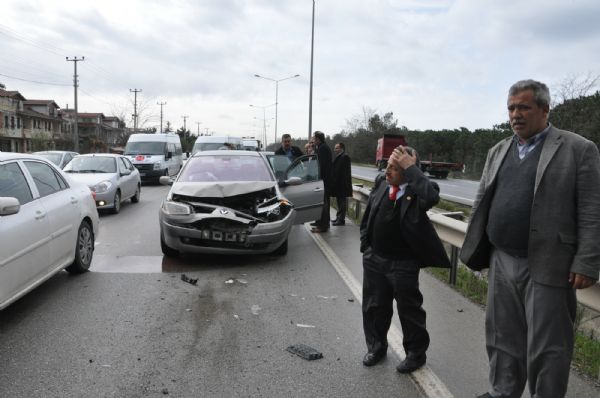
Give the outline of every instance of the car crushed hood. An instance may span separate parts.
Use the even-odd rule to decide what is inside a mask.
[[[267,189],[277,187],[276,181],[238,181],[236,182],[175,182],[172,187],[171,194],[197,197],[199,201],[203,197],[222,198],[240,195],[260,191]]]
[[[91,187],[103,181],[113,180],[115,174],[111,173],[71,173],[65,172],[69,179],[75,182],[83,183]]]

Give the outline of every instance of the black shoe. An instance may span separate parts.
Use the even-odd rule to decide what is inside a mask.
[[[381,361],[382,359],[386,357],[387,351],[382,351],[378,353],[370,352],[369,352],[364,356],[363,361],[363,365],[369,367],[374,365]]]
[[[331,223],[333,224],[331,225],[336,226],[341,226],[345,225],[345,221],[337,221],[337,220]]]
[[[319,225],[320,224],[316,221],[313,222],[312,223],[311,221],[310,226],[315,227]]]
[[[426,356],[424,353],[423,355],[416,357],[407,356],[397,367],[396,370],[400,373],[411,373],[416,370],[422,367],[426,362]]]

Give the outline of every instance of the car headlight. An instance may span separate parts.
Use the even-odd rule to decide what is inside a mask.
[[[161,162],[157,162],[153,164],[153,169],[156,170],[160,170],[162,167]]]
[[[163,202],[162,207],[165,213],[171,215],[188,215],[192,213],[192,210],[190,206],[182,203],[167,200]]]
[[[112,186],[112,183],[109,181],[103,181],[91,187],[91,190],[99,194],[109,191]]]

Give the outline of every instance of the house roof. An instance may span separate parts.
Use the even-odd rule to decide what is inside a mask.
[[[61,117],[53,116],[34,111],[30,109],[24,109],[22,110],[17,111],[18,114],[26,116],[44,119],[51,120],[57,120],[62,121]]]
[[[0,89],[0,97],[17,98],[24,101],[26,99],[17,91],[9,91],[2,89]]]
[[[53,104],[55,107],[60,108],[56,102],[52,100],[43,100],[29,99],[31,100],[26,100],[24,101],[24,105],[42,105]]]

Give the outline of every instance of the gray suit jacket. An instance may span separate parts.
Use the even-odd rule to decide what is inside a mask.
[[[531,278],[536,282],[552,286],[567,287],[569,272],[575,272],[597,280],[600,267],[600,158],[597,146],[592,142],[574,133],[551,127],[544,141],[536,175],[531,215],[528,248],[528,261]],[[471,218],[460,257],[465,264],[476,271],[489,266],[491,245],[486,234],[487,219],[496,184],[497,173],[511,145],[512,136],[495,145],[488,153],[478,192],[474,204]]]

